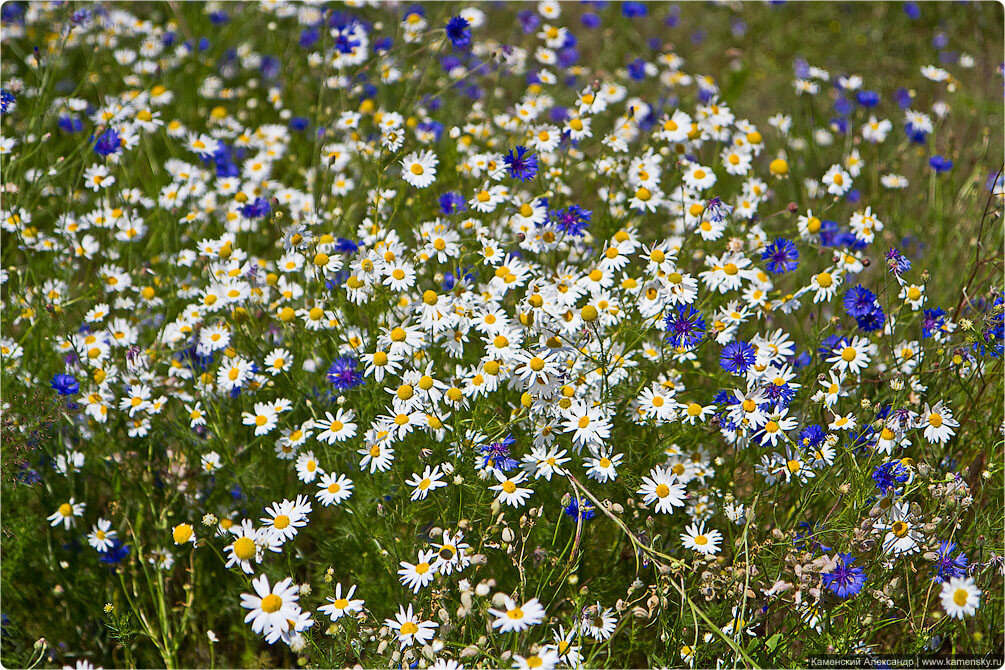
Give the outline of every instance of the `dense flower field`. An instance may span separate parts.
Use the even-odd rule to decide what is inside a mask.
[[[817,654],[996,654],[1003,646],[1003,515],[1002,6],[997,3],[738,4],[570,3],[4,3],[0,108],[2,264],[2,662],[9,667],[798,667]]]

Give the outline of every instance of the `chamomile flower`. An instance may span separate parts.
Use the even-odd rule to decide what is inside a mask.
[[[356,591],[356,585],[350,586],[343,597],[341,583],[336,583],[334,595],[326,598],[328,604],[319,607],[319,612],[328,616],[333,622],[338,620],[344,616],[349,616],[362,611],[365,603],[363,599],[354,599],[353,596]]]
[[[519,606],[511,597],[505,596],[502,610],[489,609],[489,613],[495,617],[492,623],[492,628],[498,629],[500,633],[515,632],[520,632],[532,625],[541,624],[546,612],[535,597]]]

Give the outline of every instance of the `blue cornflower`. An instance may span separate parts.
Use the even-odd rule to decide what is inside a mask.
[[[582,236],[592,217],[592,211],[584,209],[578,205],[573,205],[565,209],[553,210],[549,212],[550,219],[555,223],[556,227],[567,235],[576,237]]]
[[[440,211],[445,215],[449,215],[465,211],[467,207],[465,198],[456,192],[450,191],[441,195],[439,199]]]
[[[79,26],[84,25],[90,21],[91,17],[91,12],[86,8],[75,10],[71,16],[71,23],[75,26]]]
[[[706,206],[706,211],[713,222],[719,223],[726,219],[732,212],[734,207],[725,203],[717,196],[710,199]]]
[[[927,132],[924,128],[916,127],[910,122],[905,122],[905,131],[911,142],[918,144],[924,144],[927,139]]]
[[[720,356],[719,363],[721,368],[732,374],[740,374],[745,372],[754,364],[756,357],[756,353],[753,347],[748,343],[741,341],[733,341],[724,346]]]
[[[921,12],[920,7],[917,2],[905,2],[903,8],[904,12],[910,19],[915,20],[920,18]]]
[[[848,344],[846,338],[840,335],[830,335],[822,341],[818,351],[823,357],[829,357]]]
[[[121,148],[121,138],[117,130],[112,128],[107,128],[96,140],[93,148],[94,152],[103,157],[117,153]]]
[[[536,176],[538,169],[538,160],[536,155],[528,152],[527,148],[523,146],[516,146],[516,155],[511,149],[503,159],[510,177],[518,179],[522,181],[526,181]]]
[[[64,133],[78,133],[83,130],[83,122],[75,117],[60,117],[56,122],[56,126]]]
[[[6,89],[0,89],[0,116],[4,116],[10,113],[16,105],[16,97],[12,92]]]
[[[357,359],[347,356],[342,356],[333,361],[326,374],[327,379],[337,391],[342,391],[351,389],[363,384],[363,373],[357,369]]]
[[[630,2],[625,2],[621,5],[623,16],[631,18],[648,15],[648,10],[646,5],[641,2],[628,1]]]
[[[940,155],[933,155],[929,161],[929,166],[938,174],[946,172],[953,168],[953,161]]]
[[[459,49],[467,48],[471,42],[471,31],[469,23],[466,19],[460,16],[454,16],[446,23],[446,33],[453,46]]]
[[[700,342],[706,331],[706,324],[700,312],[689,305],[678,305],[675,309],[667,314],[664,321],[667,334],[665,340],[674,347],[692,348]]]
[[[966,555],[962,552],[955,556],[951,556],[956,549],[956,543],[947,540],[942,541],[936,555],[935,564],[937,573],[933,576],[933,580],[940,581],[945,581],[955,577],[962,577],[966,575],[966,570],[968,563]]]
[[[795,397],[796,391],[787,383],[779,385],[774,383],[770,383],[764,388],[767,398],[776,406],[787,407]]]
[[[580,517],[584,520],[592,519],[595,515],[595,509],[588,501],[583,501],[581,507],[577,503],[577,498],[573,496],[569,504],[564,509],[565,514],[576,520]]]
[[[893,460],[876,467],[871,475],[878,489],[885,494],[887,491],[899,489],[899,485],[907,481],[909,477],[909,473],[900,460]]]
[[[896,248],[891,248],[885,254],[889,271],[898,277],[910,269],[912,265],[911,261]]]
[[[340,253],[345,254],[352,254],[359,250],[359,245],[354,241],[346,238],[338,237],[335,242],[335,250]]]
[[[518,462],[510,456],[510,448],[515,442],[515,438],[509,433],[503,440],[480,446],[480,450],[483,454],[482,463],[483,468],[492,467],[501,471],[506,472],[517,466]]]
[[[861,90],[856,93],[856,102],[863,107],[870,108],[877,106],[879,102],[880,98],[879,94],[877,92],[869,90]]]
[[[79,384],[73,375],[58,373],[51,379],[50,386],[60,395],[64,396],[77,394],[79,391]]]
[[[782,274],[793,270],[798,266],[799,251],[791,241],[784,239],[775,239],[765,250],[762,254],[762,260],[768,261],[767,268],[771,273]]]
[[[335,42],[336,49],[341,53],[346,54],[350,54],[360,45],[360,41],[351,33],[352,25],[339,29]]]
[[[940,331],[945,324],[945,318],[946,312],[941,308],[927,309],[923,310],[922,331],[922,335],[923,339],[931,337],[935,331]]]
[[[847,291],[843,299],[843,305],[848,314],[854,318],[863,317],[874,311],[878,304],[874,293],[859,284]]]
[[[301,132],[305,130],[309,127],[310,122],[308,118],[299,116],[291,118],[289,125],[292,130],[296,131]]]
[[[123,561],[130,554],[130,546],[125,544],[120,539],[113,539],[111,548],[99,556],[99,561],[110,565],[114,565]]]
[[[851,567],[851,563],[856,559],[849,554],[843,553],[838,555],[838,563],[832,571],[821,575],[825,586],[842,598],[857,594],[862,588],[865,582],[864,569],[857,567]]]
[[[856,318],[856,322],[859,328],[865,332],[873,332],[882,327],[885,322],[885,314],[881,306],[880,307],[877,303],[872,311],[862,316]]]
[[[640,81],[644,79],[646,74],[645,62],[641,58],[637,58],[628,64],[627,69],[629,76],[636,81]]]
[[[807,449],[814,449],[823,444],[826,438],[826,433],[820,425],[812,424],[803,429],[799,434],[797,440],[799,445]]]
[[[267,216],[271,211],[271,207],[269,201],[263,197],[257,197],[254,201],[243,206],[239,210],[242,216],[252,219]]]
[[[445,275],[442,286],[442,291],[447,292],[452,291],[458,284],[462,285],[473,286],[475,282],[475,277],[470,271],[471,267],[465,267]]]

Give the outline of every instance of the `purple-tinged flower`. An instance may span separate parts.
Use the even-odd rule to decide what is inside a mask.
[[[592,217],[592,211],[584,209],[578,205],[573,205],[565,209],[551,210],[549,215],[556,227],[567,235],[575,237],[582,236]]]
[[[946,321],[945,317],[946,313],[942,308],[936,308],[934,309],[926,309],[923,311],[922,328],[922,338],[926,339],[932,336],[934,332],[941,331]]]
[[[719,363],[721,368],[732,374],[741,374],[745,372],[754,364],[756,357],[756,353],[753,347],[748,343],[741,341],[735,341],[729,343],[723,347],[720,357]]]
[[[492,467],[506,473],[518,465],[517,461],[510,456],[510,448],[515,442],[515,438],[509,433],[503,440],[480,446],[480,450],[483,455],[482,460],[482,468]]]
[[[909,479],[909,473],[900,460],[893,460],[880,465],[875,468],[871,476],[879,490],[885,494],[891,490],[897,491],[903,483]]]
[[[962,577],[966,575],[968,560],[965,554],[961,552],[954,557],[952,554],[956,549],[956,543],[947,540],[941,542],[940,546],[937,552],[935,561],[936,573],[933,577],[933,580],[940,581],[946,581],[954,577]]]
[[[439,199],[440,211],[445,215],[449,215],[462,212],[468,208],[464,197],[457,193],[450,191],[441,195]]]
[[[858,567],[851,567],[851,563],[855,560],[849,553],[838,554],[837,564],[831,572],[822,574],[824,585],[840,597],[845,598],[858,593],[862,588],[866,580],[864,570]]]
[[[849,315],[855,318],[863,317],[873,312],[878,305],[876,295],[859,284],[847,291],[843,299],[843,304],[846,311]]]
[[[357,387],[363,383],[363,373],[357,367],[358,362],[354,357],[344,356],[336,359],[331,365],[326,374],[327,379],[333,386],[335,390],[342,391],[348,390]]]
[[[112,128],[107,128],[96,140],[93,148],[94,152],[103,157],[117,153],[121,148],[121,138],[117,130]]]
[[[73,395],[79,393],[79,384],[73,375],[58,373],[51,379],[50,386],[61,396]]]
[[[459,49],[463,49],[467,47],[471,44],[471,31],[469,23],[466,19],[460,16],[454,16],[446,23],[446,33],[453,46]]]
[[[253,201],[243,206],[239,210],[242,216],[250,219],[259,218],[266,216],[271,212],[271,207],[269,201],[263,197],[258,197]]]
[[[912,264],[910,260],[905,256],[896,248],[891,248],[885,254],[889,271],[899,278],[904,273],[910,269]]]
[[[580,516],[584,520],[592,519],[595,515],[595,508],[588,502],[584,500],[580,506],[577,501],[576,497],[573,495],[569,503],[564,509],[564,513],[570,517],[578,521]]]
[[[706,211],[713,222],[720,223],[730,216],[734,207],[725,203],[717,196],[710,199],[706,206]]]
[[[535,154],[529,152],[527,148],[523,146],[517,146],[515,155],[512,149],[503,159],[510,177],[525,181],[531,179],[537,174],[538,168],[538,160]]]
[[[784,239],[775,239],[765,250],[762,254],[762,260],[767,261],[767,269],[771,272],[777,274],[783,274],[794,270],[798,265],[799,251],[791,241]]]
[[[666,341],[676,348],[682,347],[688,349],[697,345],[703,337],[706,331],[706,324],[700,312],[690,305],[680,305],[666,315],[664,322],[667,333]]]
[[[940,155],[933,155],[929,161],[929,166],[934,170],[936,174],[947,172],[953,168],[953,161]]]

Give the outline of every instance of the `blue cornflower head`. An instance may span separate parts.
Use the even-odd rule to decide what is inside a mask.
[[[897,491],[901,485],[909,479],[909,473],[900,460],[893,460],[876,467],[871,475],[878,489],[885,494],[890,490]]]
[[[445,275],[442,286],[442,291],[447,292],[452,291],[457,285],[468,286],[473,286],[475,282],[475,277],[470,271],[471,267],[466,267],[455,271]]]
[[[91,12],[86,8],[75,10],[71,16],[71,23],[75,26],[80,26],[89,22],[91,18]]]
[[[441,195],[439,199],[440,211],[445,215],[449,215],[465,211],[467,207],[465,198],[458,193],[450,191]]]
[[[335,246],[336,251],[343,254],[352,254],[359,250],[359,245],[352,240],[340,237],[336,239]]]
[[[780,384],[770,383],[765,388],[765,393],[769,401],[775,406],[788,407],[796,395],[796,391],[788,383]]]
[[[798,436],[798,444],[802,447],[809,449],[813,449],[822,445],[826,438],[826,433],[820,425],[813,424],[803,429]]]
[[[706,206],[706,211],[713,222],[719,223],[726,219],[732,212],[734,207],[725,203],[717,196],[710,199]]]
[[[342,391],[351,389],[363,384],[363,372],[357,369],[358,360],[348,356],[342,356],[333,361],[326,374],[327,380],[331,383],[335,390]]]
[[[929,161],[929,166],[938,174],[946,172],[953,168],[953,161],[940,155],[933,155]]]
[[[555,223],[556,227],[567,235],[576,237],[582,236],[592,217],[592,211],[584,209],[578,205],[573,205],[564,209],[551,210],[549,213],[551,220]]]
[[[105,157],[117,153],[121,148],[121,138],[117,130],[112,128],[108,128],[96,139],[93,149],[99,156]]]
[[[754,364],[756,357],[756,353],[753,347],[748,343],[741,341],[733,341],[724,346],[720,355],[719,364],[722,369],[735,375],[744,373]]]
[[[798,265],[799,251],[791,241],[784,239],[775,239],[765,250],[762,254],[762,260],[767,261],[767,269],[773,273],[782,274],[789,272],[795,269]]]
[[[681,347],[689,349],[697,345],[703,337],[706,331],[706,324],[700,312],[690,305],[679,305],[668,313],[664,321],[667,333],[666,341],[676,348]]]
[[[873,312],[878,306],[876,295],[859,284],[847,291],[843,299],[843,304],[847,313],[854,318],[864,317]]]
[[[886,252],[887,264],[889,271],[898,277],[910,269],[912,264],[910,260],[896,248],[892,248]]]
[[[648,10],[645,4],[641,2],[636,2],[630,1],[622,3],[622,12],[625,17],[633,18],[636,17],[648,15]]]
[[[483,455],[482,460],[482,468],[492,467],[506,473],[518,465],[517,461],[510,456],[510,448],[515,442],[515,438],[509,433],[503,440],[480,446],[480,450]]]
[[[934,332],[940,331],[945,324],[945,318],[946,312],[941,308],[926,309],[923,311],[922,328],[922,335],[923,339],[931,337]]]
[[[910,19],[915,20],[920,18],[921,12],[920,7],[917,2],[905,2],[903,8],[904,12]]]
[[[257,197],[254,201],[243,206],[239,210],[242,216],[252,219],[267,216],[271,211],[271,207],[269,201],[263,197]]]
[[[564,509],[565,514],[576,520],[580,517],[584,520],[592,519],[595,515],[595,508],[588,502],[584,500],[581,506],[577,503],[577,499],[574,495],[568,504]]]
[[[822,341],[818,351],[823,357],[828,357],[834,354],[839,349],[847,345],[847,341],[846,338],[840,335],[830,335]]]
[[[641,58],[637,58],[628,64],[627,69],[629,76],[636,81],[644,80],[646,72],[645,63]]]
[[[16,106],[16,97],[12,92],[6,89],[0,89],[0,116],[4,116],[10,113]]]
[[[961,552],[955,558],[952,554],[956,549],[956,543],[947,540],[941,542],[940,546],[936,554],[935,564],[936,570],[933,580],[938,581],[946,581],[954,577],[965,577],[968,561],[965,554]]]
[[[99,561],[107,564],[114,565],[123,561],[130,554],[130,546],[125,544],[120,539],[113,539],[111,548],[99,556]]]
[[[877,106],[879,102],[880,98],[879,94],[877,92],[869,90],[861,90],[856,93],[856,102],[863,107],[870,108]]]
[[[503,159],[510,177],[524,181],[531,179],[537,174],[538,168],[538,163],[537,156],[529,152],[527,148],[523,146],[516,146],[516,155],[512,149]]]
[[[455,48],[462,49],[468,47],[471,42],[471,31],[469,23],[466,19],[460,16],[454,16],[446,23],[446,33],[448,38]]]
[[[916,127],[910,122],[905,122],[905,132],[912,143],[923,144],[927,141],[927,132],[924,128]]]
[[[859,328],[865,332],[873,332],[882,327],[885,322],[885,312],[877,303],[872,311],[862,316],[856,318],[856,322]]]
[[[79,384],[73,375],[58,373],[51,379],[50,386],[61,396],[73,395],[79,393]]]
[[[857,567],[851,567],[851,563],[856,559],[849,554],[844,553],[837,556],[837,564],[832,571],[821,575],[825,586],[843,599],[856,594],[862,589],[865,582],[864,569]]]

